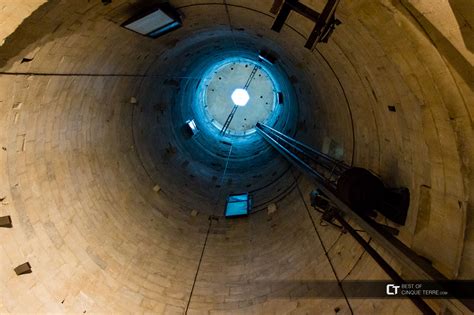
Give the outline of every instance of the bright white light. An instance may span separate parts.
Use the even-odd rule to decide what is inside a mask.
[[[244,106],[248,103],[249,99],[250,98],[248,93],[246,90],[239,88],[237,89],[235,89],[231,96],[232,100],[236,106]]]

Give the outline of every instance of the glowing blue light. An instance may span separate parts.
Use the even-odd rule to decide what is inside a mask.
[[[245,106],[248,102],[250,98],[248,93],[246,90],[239,88],[237,89],[235,89],[231,96],[233,103],[238,106]]]
[[[248,193],[243,193],[245,194],[233,195],[228,196],[227,201],[225,216],[227,217],[231,217],[247,215],[249,213],[251,206],[251,200]]]

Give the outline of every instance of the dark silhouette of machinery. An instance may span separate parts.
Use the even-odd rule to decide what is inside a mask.
[[[396,284],[404,283],[404,279],[358,232],[353,226],[354,224],[365,230],[373,239],[382,244],[394,254],[409,262],[429,279],[437,281],[446,281],[445,277],[419,256],[395,237],[398,233],[398,229],[375,220],[379,214],[399,225],[403,225],[406,219],[409,203],[409,191],[405,188],[399,188],[395,189],[386,187],[380,178],[368,170],[363,168],[350,166],[345,163],[319,151],[268,126],[258,123],[256,127],[262,137],[290,162],[315,180],[317,189],[311,193],[311,205],[322,214],[321,219],[340,229],[344,232],[348,232],[369,254],[392,279]],[[418,296],[410,296],[411,301],[425,314],[434,314],[434,312],[426,302]]]
[[[309,173],[336,195],[338,199],[342,201],[361,217],[377,218],[377,212],[398,225],[405,225],[409,203],[409,192],[407,188],[391,188],[386,186],[379,177],[366,169],[358,167],[352,167],[343,162],[312,148],[265,125],[258,124],[257,129],[276,149],[296,165]],[[321,198],[314,202],[320,202],[323,209],[327,206]]]

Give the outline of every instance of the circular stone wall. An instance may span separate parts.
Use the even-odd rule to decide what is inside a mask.
[[[388,280],[388,276],[351,236],[330,225],[319,224],[322,215],[308,207],[313,182],[295,179],[287,166],[253,135],[218,137],[218,129],[200,124],[201,136],[179,139],[180,130],[187,118],[198,118],[203,107],[196,93],[204,72],[216,62],[237,55],[254,60],[259,49],[272,50],[279,58],[274,71],[282,85],[284,111],[274,126],[322,151],[339,154],[349,163],[371,169],[392,185],[409,187],[411,194],[409,218],[397,237],[450,278],[473,279],[473,201],[472,68],[445,40],[459,32],[438,33],[438,29],[460,30],[449,4],[462,1],[420,0],[393,1],[383,0],[341,1],[337,16],[342,21],[328,42],[311,51],[303,46],[315,24],[293,12],[280,33],[271,31],[277,1],[170,1],[185,17],[183,27],[157,39],[142,37],[119,26],[135,9],[153,1],[115,0],[104,6],[98,1],[53,0],[49,1],[8,0],[0,12],[4,26],[34,3],[46,3],[20,24],[0,49],[0,216],[11,216],[13,229],[0,228],[0,313],[38,313],[264,314],[283,313],[304,314],[417,314],[417,310],[409,300],[344,298],[341,290],[349,280]],[[222,184],[229,190],[240,187],[261,192],[263,204],[278,196],[275,212],[260,211],[236,220],[211,217],[204,201]],[[332,298],[320,297],[320,281],[336,283],[342,281]],[[369,241],[403,275],[410,279],[410,268],[398,269],[395,257],[390,257],[376,241]],[[230,149],[224,142],[233,144],[228,178],[219,177]],[[28,261],[33,273],[17,277],[13,268]],[[459,313],[435,298],[436,312]],[[310,0],[303,2],[319,11],[326,1]],[[230,36],[236,36],[237,49]]]

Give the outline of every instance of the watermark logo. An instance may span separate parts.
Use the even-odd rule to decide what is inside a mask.
[[[397,295],[398,293],[398,291],[400,287],[399,285],[389,284],[387,284],[386,287],[386,294],[389,295]]]

